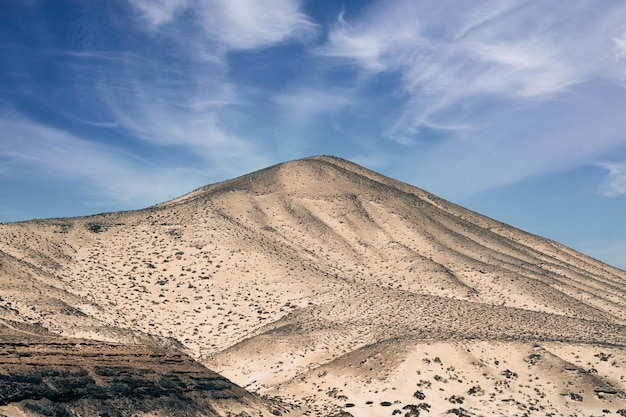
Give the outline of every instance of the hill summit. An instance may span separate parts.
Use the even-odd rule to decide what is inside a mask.
[[[325,415],[342,412],[357,416],[407,414],[506,415],[587,415],[626,410],[626,273],[545,238],[534,236],[446,201],[424,191],[336,157],[319,156],[280,164],[227,181],[203,187],[171,201],[142,210],[68,219],[52,219],[0,225],[0,318],[7,328],[37,330],[70,340],[80,339],[125,346],[149,346],[187,355],[247,389],[275,400],[284,412]],[[242,402],[267,411],[273,407],[251,397]]]

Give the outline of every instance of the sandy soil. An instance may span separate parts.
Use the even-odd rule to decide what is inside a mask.
[[[0,224],[0,319],[41,326],[58,335],[116,342],[175,346],[238,384],[261,394],[288,399],[311,415],[328,415],[344,411],[356,416],[405,414],[440,415],[602,415],[626,409],[626,273],[551,241],[524,232],[462,208],[412,186],[387,178],[339,158],[317,157],[286,163],[195,191],[170,202],[139,211],[103,214],[89,217]]]

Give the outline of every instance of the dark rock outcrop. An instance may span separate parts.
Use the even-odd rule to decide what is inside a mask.
[[[31,335],[20,336],[17,332],[4,332],[0,344],[0,406],[14,405],[31,414],[62,416],[80,416],[91,415],[126,416],[141,412],[149,412],[155,415],[180,416],[209,416],[245,413],[257,415],[271,415],[275,408],[177,350],[137,345],[126,345]]]

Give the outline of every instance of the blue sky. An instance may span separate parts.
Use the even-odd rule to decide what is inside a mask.
[[[614,265],[626,269],[626,4],[621,0],[587,1],[443,0],[345,1],[247,0],[113,0],[104,2],[60,0],[0,1],[0,222],[80,215],[117,210],[141,208],[178,196],[200,186],[237,176],[275,163],[323,153],[340,156],[527,231],[553,239]]]

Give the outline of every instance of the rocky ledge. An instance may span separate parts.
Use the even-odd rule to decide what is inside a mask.
[[[3,337],[0,342],[0,416],[12,414],[6,410],[18,410],[26,415],[83,416],[129,416],[145,413],[152,415],[175,416],[281,415],[289,411],[283,406],[269,403],[239,387],[220,375],[208,369],[184,354],[173,349],[156,348],[151,346],[123,345],[82,340],[43,337],[32,338]]]

